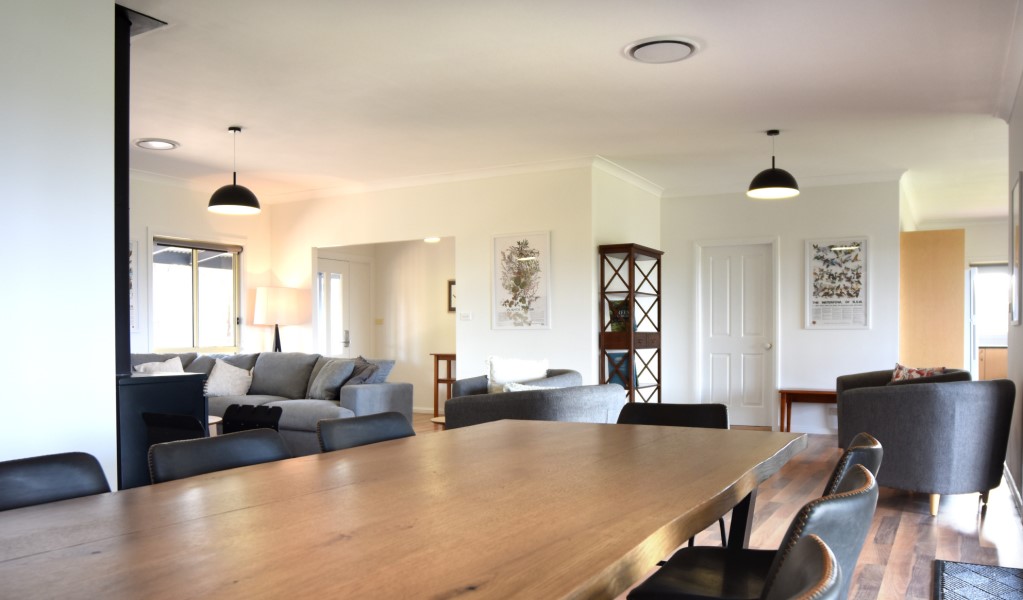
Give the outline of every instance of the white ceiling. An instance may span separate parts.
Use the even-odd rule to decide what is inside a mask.
[[[915,219],[924,222],[993,218],[1006,213],[1008,116],[1023,70],[1018,0],[772,0],[122,0],[125,6],[168,22],[169,26],[133,38],[131,136],[174,138],[182,147],[172,152],[131,150],[132,167],[214,189],[230,180],[232,141],[227,126],[244,126],[237,140],[239,180],[265,203],[402,184],[477,171],[601,156],[654,183],[667,197],[744,191],[753,175],[770,164],[771,142],[762,131],[778,127],[777,164],[793,173],[804,189],[827,184],[898,179],[901,173]],[[663,65],[638,64],[622,56],[627,44],[656,35],[680,35],[696,42],[700,51],[687,61]]]

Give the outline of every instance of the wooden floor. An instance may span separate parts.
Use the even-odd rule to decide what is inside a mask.
[[[942,497],[938,517],[930,517],[928,496],[882,488],[874,521],[853,576],[850,598],[854,600],[887,599],[931,599],[932,562],[938,559],[1023,568],[1023,526],[1004,481],[1002,486],[992,491],[988,508],[981,512],[977,494]],[[818,496],[840,454],[835,436],[810,435],[808,448],[761,486],[757,501],[751,547],[776,549],[792,517],[804,503]],[[429,421],[429,415],[415,414],[414,427],[418,434],[443,430]],[[716,525],[697,537],[697,543],[704,545],[720,544],[720,537]]]

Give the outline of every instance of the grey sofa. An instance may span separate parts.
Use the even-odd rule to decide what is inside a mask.
[[[961,372],[914,380],[912,384],[887,384],[875,372],[841,377],[837,380],[839,445],[845,448],[857,433],[866,432],[878,439],[884,448],[884,460],[877,477],[879,485],[931,495],[931,513],[936,515],[941,495],[979,492],[986,503],[988,490],[998,487],[1002,474],[1016,389],[1011,380],[969,381],[969,373]]]
[[[399,412],[412,422],[412,385],[407,383],[389,383],[385,381],[394,361],[374,360],[367,361],[379,367],[367,378],[352,377],[352,381],[366,378],[366,383],[348,383],[324,386],[324,378],[317,379],[326,364],[341,360],[314,354],[291,352],[267,352],[251,354],[217,355],[198,355],[194,353],[166,354],[135,354],[131,356],[132,366],[149,362],[161,362],[178,355],[186,372],[210,374],[217,358],[229,364],[252,372],[252,381],[248,394],[236,396],[212,396],[208,398],[210,415],[221,416],[229,405],[237,404],[280,406],[282,410],[279,429],[294,456],[301,456],[320,452],[315,426],[320,419],[341,418],[385,412]]]
[[[541,390],[489,393],[487,377],[482,376],[455,381],[452,388],[453,397],[445,402],[446,429],[456,428],[504,419],[614,423],[626,399],[623,387],[616,384],[582,386],[582,378],[578,372],[570,370],[548,370],[545,378],[522,382],[526,385],[547,388]]]

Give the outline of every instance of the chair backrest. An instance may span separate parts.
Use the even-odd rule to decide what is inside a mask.
[[[636,424],[693,427],[725,429],[729,428],[727,406],[723,404],[675,404],[632,402],[624,405],[617,420],[617,424]]]
[[[279,421],[284,411],[280,406],[248,405],[233,404],[228,406],[224,413],[221,428],[222,433],[233,433],[253,429],[267,428],[279,431]]]
[[[97,459],[88,453],[72,452],[26,458],[0,462],[0,510],[6,510],[97,494],[110,492],[109,484]]]
[[[317,434],[322,452],[330,452],[390,440],[414,436],[415,432],[407,419],[399,412],[384,412],[355,417],[319,420],[317,424]]]
[[[765,589],[761,597],[765,600],[833,600],[839,598],[842,576],[841,570],[833,553],[820,537],[812,534],[798,540],[779,571],[773,586]]]
[[[162,413],[152,413],[146,412],[141,415],[146,427],[149,447],[154,444],[180,440],[201,438],[207,436],[207,428],[197,419],[193,415]]]
[[[149,451],[149,465],[152,482],[157,483],[175,480],[207,473],[291,458],[291,454],[279,433],[271,429],[254,429],[206,438],[169,442],[153,445]]]
[[[803,506],[790,525],[776,554],[766,578],[765,588],[769,589],[777,579],[779,571],[799,540],[811,534],[819,536],[828,546],[834,554],[842,572],[847,575],[840,584],[839,598],[846,599],[851,577],[867,534],[870,528],[878,497],[878,488],[873,475],[862,465],[855,465],[846,474],[838,486],[834,494],[816,499]]]
[[[883,449],[879,441],[865,432],[861,432],[853,438],[836,465],[824,489],[823,495],[831,495],[835,492],[839,484],[851,468],[858,464],[867,468],[874,477],[876,477],[883,457]]]

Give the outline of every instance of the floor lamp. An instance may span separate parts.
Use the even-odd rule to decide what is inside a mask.
[[[253,325],[274,325],[274,335],[273,352],[281,352],[279,325],[295,325],[301,323],[302,308],[308,301],[304,290],[279,287],[256,287],[253,320]]]

